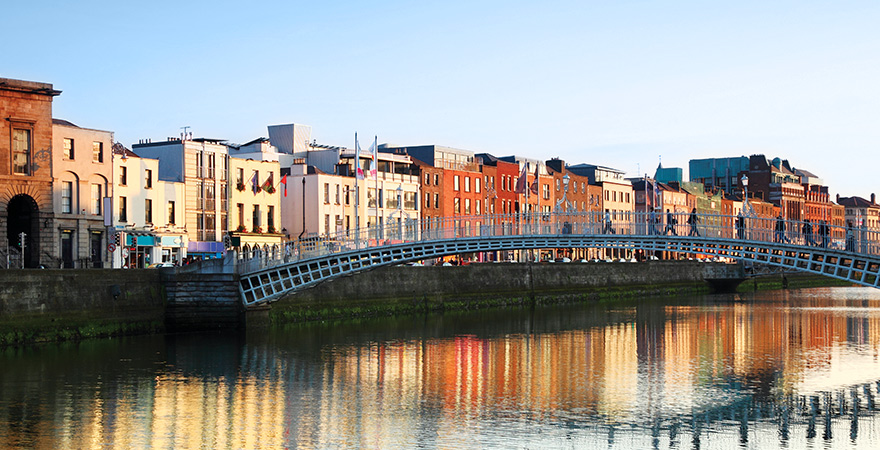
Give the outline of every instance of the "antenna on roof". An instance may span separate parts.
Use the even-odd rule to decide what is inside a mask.
[[[187,140],[188,137],[191,138],[192,134],[187,131],[192,127],[188,126],[185,126],[180,128],[184,131],[181,134],[181,140],[183,141]]]

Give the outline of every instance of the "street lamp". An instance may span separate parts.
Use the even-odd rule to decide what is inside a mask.
[[[403,203],[402,205],[403,196],[402,198],[403,188],[401,183],[397,188],[397,199],[398,219],[399,237],[401,241],[403,240],[402,211]]]

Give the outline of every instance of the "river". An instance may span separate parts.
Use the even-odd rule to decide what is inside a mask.
[[[880,383],[880,291],[867,288],[817,288],[688,298],[645,299],[625,305],[569,305],[447,313],[428,316],[301,324],[238,333],[147,336],[3,349],[0,355],[0,448],[150,448],[157,449],[294,448],[315,449],[640,448],[880,448],[880,421],[875,410]]]

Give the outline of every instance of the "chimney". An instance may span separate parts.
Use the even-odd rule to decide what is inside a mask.
[[[840,202],[840,196],[838,192],[836,195],[836,203],[839,204]]]
[[[876,204],[875,201],[875,193],[871,193],[871,202],[872,204]]]

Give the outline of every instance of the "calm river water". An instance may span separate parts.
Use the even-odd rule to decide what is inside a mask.
[[[414,318],[311,324],[236,334],[153,336],[3,350],[0,358],[0,448],[130,448],[183,449],[252,448],[476,449],[481,448],[793,448],[880,448],[880,397],[880,289],[829,288],[662,300],[615,308],[579,305],[455,313]]]

